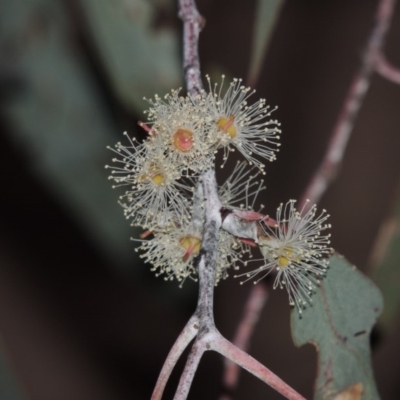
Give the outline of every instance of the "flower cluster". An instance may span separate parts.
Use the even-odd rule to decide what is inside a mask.
[[[264,171],[264,160],[275,161],[279,145],[279,121],[268,119],[273,111],[266,104],[265,99],[260,99],[249,107],[247,100],[255,91],[243,86],[241,79],[234,79],[226,92],[225,96],[221,95],[224,82],[224,75],[220,87],[216,83],[213,87],[208,76],[207,77],[209,85],[210,93],[206,95],[207,105],[207,112],[214,127],[211,132],[213,139],[217,142],[219,146],[224,148],[224,161],[226,161],[230,151],[233,151],[235,147],[250,163],[256,165],[260,170]],[[261,161],[255,157],[255,155],[261,158]]]
[[[202,196],[198,196],[197,189],[201,187],[201,175],[215,165],[215,154],[221,149],[224,167],[230,153],[237,150],[246,160],[237,163],[231,175],[219,189],[219,196],[223,206],[242,216],[262,217],[260,221],[266,220],[260,213],[253,212],[257,196],[265,187],[260,175],[265,175],[265,161],[274,161],[279,147],[280,131],[278,122],[270,118],[272,110],[266,104],[265,100],[261,99],[252,104],[247,103],[254,92],[242,85],[241,79],[235,79],[225,88],[223,76],[221,84],[212,84],[208,76],[208,91],[204,90],[194,97],[181,95],[179,90],[173,90],[162,98],[157,95],[152,99],[146,99],[150,108],[145,112],[146,122],[140,124],[148,133],[147,139],[140,143],[126,134],[128,145],[118,143],[111,149],[116,155],[111,166],[105,166],[111,170],[110,179],[115,182],[114,187],[125,186],[126,190],[119,201],[132,225],[145,229],[140,240],[141,257],[152,265],[152,269],[167,280],[177,279],[182,284],[187,278],[196,279],[197,272],[194,266],[194,259],[199,255],[203,239],[204,211]],[[272,271],[276,271],[274,287],[287,287],[290,303],[300,309],[311,300],[311,294],[326,271],[329,239],[329,235],[320,235],[330,226],[324,222],[328,217],[324,212],[317,217],[315,206],[296,211],[293,200],[278,208],[276,223],[254,222],[261,224],[256,231],[261,232],[250,244],[259,246],[265,265],[245,274],[248,280],[261,273],[260,279]],[[227,277],[227,272],[230,267],[237,269],[246,253],[250,253],[249,241],[232,235],[222,229],[219,235],[215,283]]]
[[[290,304],[297,307],[300,313],[307,304],[312,303],[311,295],[315,290],[321,279],[326,273],[328,266],[327,256],[332,250],[328,247],[330,240],[330,234],[321,234],[332,226],[326,222],[329,216],[324,209],[317,217],[317,210],[315,205],[308,207],[308,200],[300,212],[295,209],[296,200],[290,200],[286,205],[281,204],[277,209],[276,222],[271,225],[262,223],[263,233],[259,238],[259,245],[265,265],[245,274],[248,280],[257,275],[262,274],[255,283],[275,270],[276,274],[273,288],[286,288],[289,295]]]
[[[181,95],[179,90],[173,90],[163,98],[157,95],[152,99],[146,99],[150,106],[145,113],[147,121],[140,124],[148,133],[148,138],[140,144],[125,133],[128,139],[128,145],[117,144],[112,150],[116,155],[111,166],[105,166],[111,170],[110,178],[115,182],[114,187],[127,186],[127,191],[119,198],[126,217],[132,224],[152,233],[152,239],[142,241],[143,258],[168,279],[176,278],[182,282],[188,277],[195,278],[196,272],[193,266],[193,260],[199,253],[202,241],[202,224],[195,223],[193,215],[193,193],[196,182],[203,172],[213,167],[216,153],[220,148],[224,149],[223,163],[234,148],[238,149],[249,162],[237,165],[230,177],[220,189],[223,205],[232,207],[240,203],[242,207],[250,208],[249,199],[255,197],[263,187],[262,180],[255,179],[264,169],[263,160],[258,160],[255,155],[273,161],[279,145],[279,122],[269,119],[270,111],[263,99],[250,106],[247,102],[251,94],[250,89],[243,86],[236,78],[222,95],[223,81],[218,90],[216,86],[208,92],[204,91],[194,98]],[[242,255],[249,250],[238,239],[224,231],[220,236],[218,247],[219,251],[216,281],[227,276],[226,270],[240,262]],[[254,166],[249,172],[245,168],[248,163]]]

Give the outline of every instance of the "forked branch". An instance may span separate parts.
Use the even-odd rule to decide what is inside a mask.
[[[197,335],[198,329],[198,325],[199,321],[197,316],[193,315],[189,320],[185,327],[177,339],[170,351],[165,361],[161,371],[152,395],[151,400],[161,400],[165,387],[174,368],[176,364],[183,352],[189,344],[192,339]]]
[[[193,379],[203,353],[208,350],[213,350],[218,352],[245,369],[272,387],[288,399],[299,400],[304,398],[267,368],[243,351],[238,348],[221,336],[215,326],[213,310],[214,285],[217,260],[217,247],[219,231],[222,225],[221,211],[222,207],[218,194],[214,170],[208,170],[202,178],[205,206],[205,220],[203,242],[197,261],[197,267],[199,279],[199,293],[196,311],[172,349],[165,363],[154,391],[152,399],[157,400],[161,399],[164,388],[177,359],[190,340],[196,335],[195,342],[190,352],[175,395],[174,400],[185,400],[188,395]]]
[[[390,63],[382,53],[379,53],[377,57],[376,64],[376,72],[380,74],[383,77],[392,82],[396,84],[400,84],[400,69],[399,69],[395,67]]]

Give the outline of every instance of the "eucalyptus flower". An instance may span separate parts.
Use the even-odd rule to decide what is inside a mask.
[[[276,222],[273,226],[261,222],[264,234],[259,237],[259,245],[264,261],[264,265],[246,274],[247,280],[256,276],[261,275],[255,283],[276,270],[276,275],[273,288],[286,288],[289,296],[289,304],[297,307],[300,313],[306,305],[312,303],[312,295],[320,281],[325,276],[328,266],[328,261],[326,257],[331,252],[330,243],[330,235],[324,232],[332,226],[326,222],[329,216],[324,209],[317,217],[317,209],[315,205],[308,208],[308,201],[299,212],[295,207],[295,200],[290,200],[286,205],[281,204],[277,209]]]
[[[110,179],[117,183],[112,187],[127,186],[128,188],[124,194],[120,196],[119,202],[123,207],[126,218],[131,219],[133,225],[139,225],[145,228],[154,228],[159,219],[167,220],[178,215],[182,224],[188,222],[191,204],[191,188],[185,181],[180,171],[172,161],[166,157],[162,148],[157,148],[146,145],[147,143],[138,144],[125,133],[129,140],[130,145],[125,146],[118,142],[113,151],[120,156],[113,159],[115,166],[105,166],[111,170]]]
[[[154,100],[146,100],[152,105],[146,113],[149,120],[147,124],[150,126],[148,146],[158,148],[162,148],[165,154],[176,167],[187,174],[191,172],[198,173],[212,167],[214,159],[214,153],[212,149],[212,143],[209,134],[209,126],[205,117],[205,107],[200,100],[196,103],[189,97],[180,96],[178,91],[173,90],[162,99],[157,95]]]
[[[251,89],[242,85],[242,79],[235,79],[230,84],[225,94],[223,94],[224,78],[222,75],[222,81],[220,87],[218,84],[212,85],[209,77],[207,76],[209,84],[210,93],[204,95],[206,99],[205,103],[207,107],[207,117],[210,121],[211,126],[210,131],[217,148],[224,148],[224,154],[223,158],[225,162],[230,152],[236,149],[251,163],[264,172],[264,161],[274,161],[278,150],[280,135],[279,122],[269,118],[273,110],[266,106],[266,99],[261,99],[250,105],[248,103],[248,99],[256,91],[251,91]]]

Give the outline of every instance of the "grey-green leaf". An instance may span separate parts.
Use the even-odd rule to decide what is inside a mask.
[[[135,253],[129,238],[134,232],[125,219],[117,202],[118,194],[112,191],[104,166],[113,156],[105,147],[114,142],[118,128],[111,120],[99,89],[84,58],[76,51],[71,51],[72,22],[62,0],[15,0],[11,2],[3,2],[0,17],[0,49],[6,49],[14,45],[14,56],[1,58],[0,71],[8,74],[21,84],[19,91],[5,99],[2,106],[3,115],[9,125],[16,147],[29,155],[30,168],[73,213],[88,235],[110,259],[114,265],[130,266]]]
[[[127,108],[141,113],[145,104],[142,97],[152,97],[157,93],[161,95],[181,85],[181,65],[178,32],[170,27],[164,26],[156,26],[157,8],[163,3],[165,8],[173,4],[171,0],[160,2],[137,0],[126,1],[94,0],[85,0],[80,2],[87,19],[89,29],[102,61],[109,75],[110,81],[117,96]]]
[[[255,86],[260,73],[262,63],[268,47],[269,41],[271,36],[283,2],[283,0],[258,0],[256,6],[256,12],[252,43],[252,50],[248,78],[248,85]]]
[[[291,318],[293,340],[298,347],[311,342],[318,349],[318,373],[315,386],[315,399],[333,400],[350,399],[374,400],[379,398],[373,376],[371,363],[369,338],[371,330],[383,308],[383,302],[381,293],[371,280],[365,276],[353,266],[342,256],[336,254],[331,257],[327,276],[323,281],[313,297],[313,306],[307,308],[301,315],[294,308]]]
[[[10,367],[3,353],[2,348],[0,351],[0,398],[10,400],[21,400],[25,398],[21,389]]]
[[[392,211],[390,216],[382,223],[371,261],[372,267],[372,276],[374,280],[381,289],[383,293],[385,302],[385,308],[379,320],[380,327],[387,331],[389,331],[397,320],[400,309],[400,291],[399,289],[400,275],[400,192],[399,189],[395,200],[396,208]]]

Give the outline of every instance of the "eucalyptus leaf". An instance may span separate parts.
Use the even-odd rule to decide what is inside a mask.
[[[12,139],[23,154],[29,154],[30,168],[47,186],[52,193],[70,210],[90,238],[113,263],[125,267],[131,264],[134,251],[129,238],[134,232],[125,219],[117,200],[117,194],[111,190],[104,166],[112,157],[111,152],[106,150],[106,146],[115,142],[115,133],[118,129],[108,116],[107,108],[85,60],[77,51],[71,51],[72,22],[62,0],[15,0],[11,2],[3,2],[0,17],[0,50],[13,47],[14,57],[0,56],[0,73],[11,77],[20,84],[19,90],[3,100],[2,108],[3,116],[11,127]]]
[[[256,4],[256,8],[251,57],[248,78],[248,85],[255,86],[259,76],[261,68],[268,46],[274,28],[282,5],[284,1],[282,0],[258,0]]]
[[[22,393],[22,391],[18,384],[17,380],[16,380],[14,375],[10,368],[6,359],[4,356],[2,349],[0,351],[0,398],[7,400],[22,400],[26,397]]]
[[[396,207],[388,218],[383,223],[380,230],[371,261],[372,267],[372,276],[374,280],[381,289],[384,297],[385,307],[379,321],[380,325],[384,330],[388,331],[397,320],[400,310],[400,292],[399,288],[400,276],[400,191],[398,190],[396,201]]]
[[[291,318],[293,340],[298,347],[311,342],[318,350],[318,373],[315,386],[315,399],[320,400],[360,399],[365,400],[374,400],[379,398],[373,376],[370,352],[370,333],[383,307],[383,300],[380,292],[373,282],[353,266],[342,256],[335,254],[330,258],[328,273],[313,296],[313,305],[304,310],[302,314],[293,308]]]
[[[92,37],[101,59],[108,73],[115,92],[121,101],[128,109],[133,110],[141,114],[144,106],[143,97],[152,97],[157,93],[162,95],[169,91],[182,85],[182,70],[180,54],[180,42],[177,30],[169,26],[156,24],[157,14],[161,6],[168,12],[168,6],[174,4],[170,0],[162,2],[139,0],[81,0],[81,6],[84,11]]]

